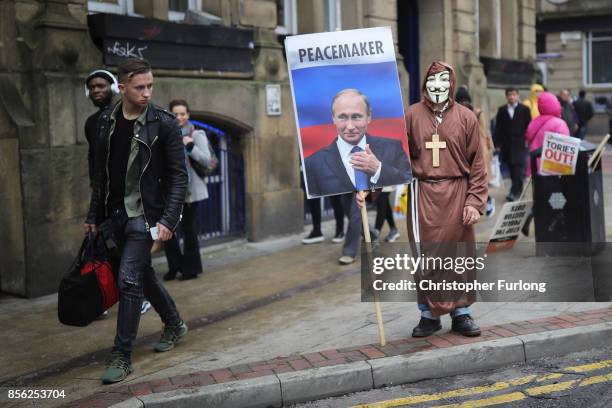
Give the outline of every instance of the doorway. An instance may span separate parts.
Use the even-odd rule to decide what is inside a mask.
[[[418,0],[405,0],[397,2],[398,12],[398,48],[400,53],[403,57],[405,67],[409,74],[409,103],[412,104],[420,101],[421,97],[419,51],[419,19]]]
[[[240,141],[240,137],[211,124],[204,120],[190,120],[196,128],[204,130],[213,149],[218,159],[218,165],[211,175],[204,178],[208,189],[209,198],[197,203],[196,212],[196,229],[201,245],[227,238],[244,236],[246,231],[246,195],[244,171],[244,159]],[[179,238],[181,234],[179,230]]]

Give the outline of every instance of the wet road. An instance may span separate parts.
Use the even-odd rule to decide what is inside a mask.
[[[370,408],[411,407],[432,407],[459,408],[495,406],[517,408],[522,407],[536,408],[569,407],[612,407],[612,348],[593,350],[576,353],[563,357],[541,359],[525,365],[513,366],[493,371],[422,381],[415,383],[369,391],[292,406],[292,408],[337,408],[341,407]]]

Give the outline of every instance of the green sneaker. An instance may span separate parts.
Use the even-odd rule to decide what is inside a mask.
[[[163,352],[168,351],[174,348],[175,344],[188,332],[188,327],[182,320],[178,325],[174,326],[170,326],[168,325],[164,326],[160,340],[154,345],[154,350],[158,352]]]
[[[103,384],[110,384],[122,381],[132,372],[131,364],[128,358],[122,353],[117,351],[113,351],[110,358],[107,363],[107,368],[103,375],[101,379]]]

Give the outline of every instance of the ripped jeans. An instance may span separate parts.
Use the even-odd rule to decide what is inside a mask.
[[[128,219],[120,233],[116,234],[117,242],[121,255],[117,284],[119,289],[119,305],[116,336],[114,342],[113,351],[120,351],[129,358],[132,350],[132,345],[137,335],[143,299],[149,300],[155,310],[160,316],[165,325],[178,325],[181,320],[173,300],[156,276],[151,264],[151,256],[150,251],[153,243],[150,233],[146,230],[144,218],[142,216]]]

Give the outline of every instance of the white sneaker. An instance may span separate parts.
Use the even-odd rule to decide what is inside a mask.
[[[107,318],[109,314],[108,310],[105,311],[96,318],[96,320],[103,320]]]
[[[332,238],[332,242],[335,243],[340,243],[344,242],[345,238],[344,233],[340,233],[338,234]]]
[[[389,233],[386,237],[385,240],[387,242],[395,242],[400,236],[400,234],[396,228],[392,228]]]
[[[346,256],[341,256],[338,261],[339,261],[340,264],[347,265],[352,263],[355,262],[355,257],[348,256],[344,255]]]
[[[320,233],[315,233],[313,230],[307,237],[303,238],[301,242],[306,245],[310,244],[319,243],[324,241],[324,236]]]
[[[141,315],[143,315],[152,307],[150,302],[146,300],[144,300],[141,306]]]

